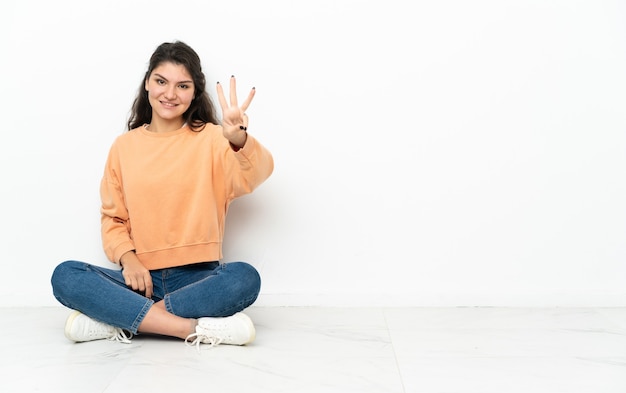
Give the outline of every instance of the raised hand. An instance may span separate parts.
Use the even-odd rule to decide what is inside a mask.
[[[238,148],[244,147],[247,137],[248,118],[245,112],[249,106],[255,94],[255,88],[252,88],[246,100],[239,107],[236,92],[236,80],[234,76],[230,77],[230,85],[229,102],[226,100],[222,85],[218,81],[217,88],[218,98],[222,112],[222,124],[224,137],[233,145]]]

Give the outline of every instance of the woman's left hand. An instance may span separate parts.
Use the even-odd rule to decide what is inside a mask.
[[[233,145],[238,148],[244,147],[247,137],[248,118],[245,112],[249,106],[255,94],[255,88],[252,88],[247,98],[240,107],[238,104],[236,90],[236,81],[234,76],[230,77],[230,105],[226,100],[222,86],[218,81],[217,88],[218,99],[222,110],[222,124],[224,137]]]

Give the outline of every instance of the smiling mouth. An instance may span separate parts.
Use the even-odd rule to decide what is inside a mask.
[[[166,107],[173,108],[177,106],[177,104],[163,101],[160,101],[162,105]]]

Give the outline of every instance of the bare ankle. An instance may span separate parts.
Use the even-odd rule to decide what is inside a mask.
[[[198,324],[198,323],[197,319],[190,318],[190,330],[189,334],[197,333],[196,332],[196,327]]]

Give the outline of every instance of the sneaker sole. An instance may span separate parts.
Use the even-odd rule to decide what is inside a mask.
[[[250,339],[244,343],[239,345],[245,345],[250,343],[254,341],[256,337],[256,331],[253,323],[251,319],[245,314],[240,312],[241,313],[234,314],[247,325],[248,329],[251,333],[250,334]]]
[[[73,311],[67,318],[64,330],[65,337],[71,341],[76,342],[78,342],[71,337],[71,327],[73,323],[73,322],[81,313],[78,311]]]

